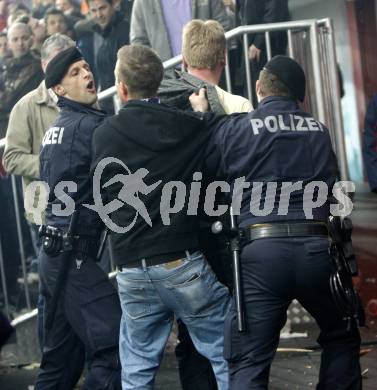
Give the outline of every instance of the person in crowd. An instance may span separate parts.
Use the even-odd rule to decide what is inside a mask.
[[[69,24],[70,29],[73,30],[75,23],[76,23],[84,18],[79,9],[76,2],[73,0],[55,0],[55,8],[63,12],[67,19]]]
[[[372,192],[377,193],[377,135],[376,131],[377,127],[377,95],[374,95],[371,100],[368,107],[365,118],[364,132],[363,139],[363,155],[367,177],[369,182],[370,188]]]
[[[72,38],[73,32],[69,30],[69,24],[67,19],[63,12],[55,8],[49,8],[46,12],[44,18],[46,29],[47,36],[50,36],[56,33],[67,35]]]
[[[164,61],[180,54],[182,47],[182,31],[185,24],[193,19],[211,19],[219,21],[227,31],[230,26],[230,21],[225,9],[223,2],[218,0],[181,0],[173,2],[166,0],[134,0],[131,19],[130,38],[132,44],[140,44],[148,46],[154,49],[159,55],[163,62]]]
[[[96,263],[99,246],[99,236],[102,229],[102,221],[97,213],[85,207],[84,204],[92,202],[93,190],[89,173],[91,157],[91,141],[94,129],[104,120],[106,114],[92,107],[98,100],[93,75],[81,52],[75,47],[70,47],[56,55],[48,64],[45,73],[45,86],[52,89],[58,98],[59,116],[47,131],[43,140],[40,158],[40,178],[49,185],[48,201],[45,213],[46,225],[40,259],[41,292],[45,300],[46,317],[52,308],[53,297],[57,297],[54,317],[49,325],[46,320],[43,332],[43,354],[40,368],[35,386],[36,390],[52,389],[73,389],[81,374],[84,361],[89,362],[83,389],[121,390],[118,344],[121,313],[117,292],[106,275]],[[75,184],[77,191],[69,193],[74,203],[74,208],[69,215],[55,212],[57,206],[64,207],[64,198],[58,196],[54,189],[63,181],[68,181]],[[68,232],[72,226],[73,243],[68,253],[59,251],[59,246],[63,245],[62,238],[55,237],[55,249],[50,248],[47,239],[52,232]],[[61,271],[63,263],[67,272],[58,276]],[[63,274],[64,280],[62,287],[58,281]]]
[[[18,100],[27,93],[37,87],[43,78],[43,72],[40,63],[40,59],[34,56],[31,49],[33,43],[31,27],[23,23],[14,23],[9,29],[7,34],[8,40],[8,47],[13,57],[6,62],[5,67],[0,83],[0,139],[5,136],[10,111]]]
[[[203,21],[196,19],[187,23],[184,27],[182,37],[182,53],[185,72],[176,72],[178,77],[174,79],[164,79],[161,84],[158,95],[164,104],[183,109],[192,109],[189,103],[189,96],[194,90],[205,86],[209,104],[209,110],[217,114],[231,114],[239,112],[250,112],[253,108],[250,102],[241,96],[233,95],[223,90],[218,86],[226,61],[226,42],[224,29],[220,23],[214,20]],[[217,390],[216,381],[209,361],[197,352],[186,328],[182,321],[178,320],[178,338],[179,342],[176,349],[180,378],[183,390],[188,390],[196,388]],[[201,221],[200,236],[200,246],[220,282],[232,290],[232,272],[230,264],[230,254],[225,245],[225,237],[212,234],[210,226],[214,221]]]
[[[11,112],[7,132],[4,152],[3,157],[3,164],[6,171],[10,174],[18,175],[22,177],[22,181],[24,193],[25,216],[31,227],[31,233],[33,240],[35,251],[34,261],[30,264],[30,271],[28,275],[28,281],[39,280],[38,275],[38,263],[37,258],[39,250],[38,239],[38,230],[43,221],[42,213],[38,213],[33,209],[33,205],[38,205],[39,201],[39,193],[36,192],[34,197],[31,192],[25,192],[28,185],[34,181],[40,179],[39,160],[39,154],[45,132],[57,117],[58,113],[55,95],[49,92],[46,88],[43,80],[38,87],[24,96],[16,103]],[[44,72],[49,61],[59,52],[67,48],[75,45],[71,39],[60,34],[56,34],[47,39],[41,52],[41,65]]]
[[[88,0],[89,9],[95,23],[92,27],[90,32],[85,33],[78,37],[78,47],[82,50],[84,57],[88,62],[93,70],[98,88],[102,91],[112,87],[115,83],[114,72],[117,52],[120,47],[129,43],[129,25],[122,12],[116,11],[120,4],[115,0]],[[112,97],[101,102],[101,108],[110,114],[114,112]]]
[[[8,10],[8,1],[6,0],[0,0],[0,32],[4,30],[7,26],[7,20],[8,14],[7,16]]]
[[[27,6],[22,3],[10,3],[8,7],[10,9],[8,10],[7,27],[8,28],[19,18],[25,16],[32,16],[29,14],[31,14],[30,10]]]
[[[93,139],[93,153],[92,172],[96,175],[95,170],[104,158],[116,158],[128,167],[130,173],[125,175],[119,164],[113,164],[102,172],[102,181],[107,183],[105,193],[107,200],[114,203],[120,196],[122,207],[112,211],[112,218],[119,224],[130,228],[125,235],[116,230],[111,232],[114,260],[119,270],[117,278],[123,314],[120,335],[120,351],[122,366],[122,390],[153,389],[154,379],[171,329],[174,314],[184,322],[198,351],[211,361],[219,389],[228,389],[228,368],[223,358],[223,322],[229,306],[229,291],[216,278],[199,249],[197,216],[187,216],[187,206],[177,213],[169,223],[159,211],[160,202],[169,204],[169,199],[162,200],[163,187],[172,181],[179,180],[186,183],[201,167],[205,141],[209,134],[204,128],[210,125],[209,120],[197,115],[174,110],[160,103],[156,95],[163,76],[163,66],[161,60],[153,50],[141,45],[123,46],[119,51],[116,69],[116,83],[119,97],[124,107],[95,131]],[[133,183],[131,192],[127,194],[127,183]],[[122,190],[118,184],[114,185],[119,178],[124,185]]]
[[[318,388],[323,389],[361,389],[361,375],[359,358],[360,338],[357,321],[353,318],[349,321],[345,320],[336,305],[330,290],[329,278],[332,271],[332,261],[329,254],[329,241],[327,223],[330,210],[329,195],[338,175],[338,168],[328,129],[299,108],[299,102],[304,102],[306,81],[304,71],[297,62],[287,56],[274,56],[261,71],[256,87],[259,102],[258,109],[245,116],[235,116],[219,125],[212,134],[207,151],[205,174],[214,180],[226,180],[231,187],[235,185],[236,180],[243,177],[248,185],[243,186],[238,210],[234,209],[245,235],[241,256],[242,286],[245,314],[245,332],[238,332],[234,302],[225,323],[225,340],[224,355],[229,363],[231,388],[236,390],[267,389],[271,364],[278,345],[280,332],[286,321],[287,307],[296,298],[315,319],[321,331],[318,341],[323,349]],[[308,213],[306,186],[313,182],[325,184],[329,190],[324,193],[324,201]],[[259,191],[260,196],[254,196]]]
[[[8,49],[7,42],[7,34],[4,32],[0,32],[0,76],[1,74],[7,58],[10,56],[10,53]]]
[[[32,15],[34,18],[39,19],[43,19],[47,10],[50,8],[54,7],[54,0],[33,0]]]
[[[43,20],[39,20],[30,16],[24,15],[15,20],[17,21],[16,22],[24,23],[29,25],[32,31],[33,35],[33,43],[31,49],[33,53],[37,56],[40,56],[40,51],[44,41],[46,38],[46,28]]]
[[[236,7],[238,20],[241,25],[254,25],[289,21],[290,17],[288,5],[288,0],[237,0]],[[258,33],[248,35],[249,45],[248,55],[251,62],[252,83],[251,87],[254,91],[253,98],[253,103],[256,107],[257,100],[255,92],[255,84],[260,72],[267,61],[267,51],[264,33]],[[287,36],[286,32],[279,31],[270,33],[271,41],[271,50],[272,56],[285,54],[287,45]],[[240,62],[243,66],[244,61]],[[245,88],[245,94],[247,89]]]

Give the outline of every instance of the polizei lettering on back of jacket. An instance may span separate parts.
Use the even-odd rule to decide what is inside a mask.
[[[252,129],[254,135],[259,135],[261,129],[265,128],[272,133],[279,131],[319,131],[323,132],[323,125],[311,117],[304,117],[299,115],[289,114],[280,114],[278,115],[269,115],[262,119],[260,118],[254,118],[250,120],[251,125]]]

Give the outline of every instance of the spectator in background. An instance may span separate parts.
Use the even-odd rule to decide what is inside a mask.
[[[129,23],[124,17],[124,13],[117,11],[119,4],[116,0],[87,0],[91,14],[95,23],[92,27],[90,32],[84,33],[78,40],[77,44],[92,69],[98,89],[102,91],[112,87],[115,83],[114,71],[117,58],[117,52],[119,48],[129,43]],[[113,100],[111,98],[100,102],[101,108],[111,115],[113,112]]]
[[[30,91],[36,88],[43,79],[43,74],[39,59],[32,54],[31,49],[33,43],[32,32],[29,25],[22,23],[14,23],[9,29],[7,34],[8,40],[8,47],[12,54],[12,58],[6,61],[4,72],[0,81],[0,138],[5,137],[6,129],[8,124],[9,114],[13,107],[20,98]]]
[[[365,168],[367,175],[371,191],[377,194],[377,94],[372,97],[370,102],[366,113],[363,143],[363,153]]]
[[[63,12],[55,8],[49,8],[46,12],[44,17],[46,28],[47,37],[57,33],[67,35],[72,37],[72,32],[69,31],[68,21]]]
[[[8,11],[7,26],[8,30],[9,28],[15,21],[23,16],[30,16],[31,14],[30,9],[22,3],[16,4],[18,3],[10,3],[8,6]]]
[[[39,155],[43,137],[46,131],[58,116],[58,109],[56,103],[56,96],[48,91],[43,80],[37,88],[27,94],[17,102],[11,112],[7,131],[3,162],[4,167],[8,173],[21,176],[24,191],[29,184],[40,179]],[[41,65],[44,72],[50,60],[59,52],[75,45],[74,41],[65,35],[54,34],[45,41],[41,51]],[[39,251],[38,238],[37,234],[43,218],[42,214],[30,213],[31,208],[38,205],[40,193],[36,192],[33,196],[24,192],[25,216],[29,224],[37,256]],[[38,258],[34,255],[27,278],[28,282],[38,281]],[[42,340],[43,299],[40,294],[38,302],[38,327],[40,344]]]
[[[74,1],[75,0],[56,0],[55,3],[55,8],[63,12],[67,19],[69,24],[70,29],[73,29],[75,23],[84,18],[79,9]]]
[[[181,53],[182,43],[182,31],[185,24],[193,19],[201,19],[203,20],[212,19],[216,20],[222,24],[225,30],[229,29],[230,25],[230,21],[225,9],[223,2],[220,0],[178,0],[174,2],[170,0],[135,0],[133,5],[130,34],[131,44],[140,44],[148,46],[155,50],[163,61],[167,60]]]
[[[52,7],[54,7],[54,0],[41,0],[37,2],[33,2],[33,5],[32,16],[38,19],[43,19],[47,10]]]
[[[44,22],[35,18],[31,17],[32,16],[23,15],[16,20],[16,22],[24,23],[29,25],[31,27],[33,35],[33,39],[32,50],[35,54],[39,56],[40,54],[40,50],[46,37],[46,30]]]
[[[290,18],[288,6],[288,0],[237,0],[237,13],[239,21],[241,25],[253,25],[288,21]],[[252,75],[251,88],[255,91],[256,82],[259,78],[259,74],[267,61],[267,53],[264,33],[249,34],[249,48],[248,55],[251,62],[251,69]],[[271,46],[272,56],[286,53],[287,39],[286,32],[281,32],[277,31],[270,34],[271,40]],[[255,107],[257,103],[256,94],[253,92],[253,103]]]
[[[0,76],[4,67],[6,59],[10,56],[10,53],[7,46],[7,34],[4,32],[0,32]]]
[[[7,8],[8,4],[6,0],[0,0],[0,31],[4,30],[7,26],[7,14],[8,10]]]

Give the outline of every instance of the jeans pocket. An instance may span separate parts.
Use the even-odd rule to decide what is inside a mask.
[[[187,316],[193,316],[205,314],[215,305],[217,305],[223,301],[224,305],[227,303],[228,289],[219,282],[210,268],[203,260],[195,266],[193,266],[185,270],[181,274],[176,275],[168,280],[167,287],[172,293],[178,302],[181,311]]]
[[[86,330],[88,337],[88,341],[93,353],[105,349],[118,346],[119,331],[121,316],[121,312],[118,295],[116,291],[109,281],[107,281],[96,286],[96,289],[91,293],[89,298],[84,301],[81,308]]]
[[[150,305],[147,299],[147,294],[145,288],[141,286],[133,285],[123,285],[119,292],[122,308],[124,313],[130,318],[134,320],[141,318],[147,315],[151,312]]]

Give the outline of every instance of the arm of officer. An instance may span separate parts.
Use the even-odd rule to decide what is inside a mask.
[[[10,173],[35,179],[40,178],[39,163],[39,153],[33,153],[32,146],[32,134],[29,113],[29,106],[21,99],[14,107],[11,112],[7,131],[5,149],[3,159],[4,168]]]
[[[142,2],[141,0],[135,0],[133,5],[132,12],[130,30],[130,44],[139,44],[151,47],[151,44],[148,37],[148,33],[146,28]]]

